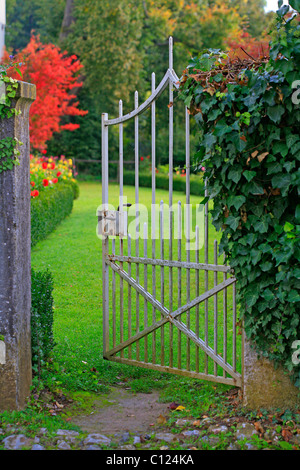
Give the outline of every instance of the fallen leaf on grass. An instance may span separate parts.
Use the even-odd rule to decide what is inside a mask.
[[[186,408],[181,405],[180,405],[175,409],[175,411],[179,411],[186,410],[184,409]]]
[[[283,429],[282,432],[283,439],[287,442],[290,440],[293,435],[289,430],[285,429]]]
[[[164,416],[160,414],[158,418],[157,419],[157,424],[166,424],[167,420]]]
[[[260,422],[255,422],[254,424],[256,431],[260,433],[264,433],[264,430]]]
[[[176,410],[176,409],[179,405],[179,403],[173,402],[169,405],[168,409],[169,408],[171,410]]]
[[[192,423],[194,427],[195,426],[200,426],[201,425],[201,421],[200,420],[196,420]]]

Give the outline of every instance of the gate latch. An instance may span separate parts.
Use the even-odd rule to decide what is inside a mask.
[[[128,225],[128,213],[125,211],[119,211],[119,206],[117,211],[113,210],[102,210],[97,212],[98,218],[98,235],[107,236],[117,236],[126,237],[128,232],[127,233]],[[131,204],[126,204],[127,207],[131,206]]]

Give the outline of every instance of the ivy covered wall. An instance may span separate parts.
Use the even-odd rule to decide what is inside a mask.
[[[300,156],[300,25],[299,20],[300,0],[290,0],[290,6],[279,3],[276,26],[270,46],[269,56],[255,60],[245,54],[244,59],[217,50],[209,50],[192,59],[182,77],[179,94],[199,125],[199,135],[198,150],[194,158],[194,165],[205,166],[208,192],[214,204],[211,214],[214,227],[222,230],[221,251],[225,253],[228,261],[235,271],[241,319],[244,324],[246,337],[250,339],[259,354],[279,364],[291,373],[296,386],[300,387],[300,365],[294,349],[300,342],[300,266],[300,206],[299,202],[300,182],[299,164]]]

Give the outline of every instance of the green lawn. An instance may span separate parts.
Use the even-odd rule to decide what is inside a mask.
[[[80,198],[74,202],[73,213],[45,240],[36,245],[32,252],[32,266],[37,270],[50,269],[54,279],[54,298],[55,306],[54,333],[56,344],[49,373],[46,373],[45,380],[58,387],[65,387],[71,390],[100,390],[102,386],[120,381],[120,376],[138,380],[145,385],[148,381],[153,384],[153,380],[161,374],[149,370],[107,362],[102,359],[102,266],[101,241],[96,234],[97,219],[96,212],[101,202],[101,184],[88,182],[80,184]],[[191,367],[195,366],[195,348],[182,338],[182,351],[180,355],[183,367],[187,366],[185,358],[187,349],[191,347]],[[218,295],[218,318],[220,329],[218,336],[218,351],[222,353],[222,311],[223,295]],[[165,365],[170,359],[170,335],[169,327],[165,327],[164,355]],[[151,191],[147,188],[140,188],[140,202],[149,208],[151,203]],[[128,312],[127,301],[128,297],[127,284],[124,283],[124,338],[128,332],[127,316]],[[178,334],[174,330],[172,347],[174,366],[178,361]],[[178,292],[177,269],[173,269],[173,308],[177,302]],[[151,338],[147,342],[140,341],[140,355],[143,359],[146,349],[150,358],[152,349]],[[135,293],[132,288],[132,332],[137,327],[136,316],[136,300]],[[209,262],[213,263],[213,243],[217,233],[210,226],[210,237]],[[140,296],[140,305],[138,319],[139,326],[145,322],[144,299]],[[165,268],[165,305],[169,306],[170,297],[168,283],[169,276]],[[117,186],[110,186],[110,203],[118,205]],[[161,200],[168,201],[168,192],[161,190],[156,190],[157,204]],[[213,334],[213,308],[214,298],[209,301],[210,321],[210,335]],[[125,187],[124,191],[130,203],[134,201],[134,187]],[[156,333],[157,362],[161,360],[159,356],[161,349],[161,332]],[[186,279],[182,269],[182,305],[186,297]],[[160,275],[158,270],[156,285],[156,297],[161,300]],[[116,276],[116,312],[119,312],[119,280]],[[111,339],[115,333],[118,342],[120,323],[117,318],[116,330],[111,327]],[[191,299],[195,292],[195,274],[191,273]],[[193,310],[188,321],[186,317],[181,319],[190,323],[195,328]],[[180,198],[184,204],[184,195],[174,192],[174,203]],[[144,283],[144,268],[140,267],[140,283]],[[177,259],[177,247],[174,243],[173,252],[173,259]],[[191,196],[191,203],[199,203],[199,197]],[[203,287],[204,278],[200,276],[200,294]],[[149,267],[148,288],[151,280],[151,267]],[[159,241],[157,241],[156,253],[159,257]],[[222,280],[223,274],[218,274],[218,283]],[[151,250],[150,241],[148,241],[148,256]],[[213,281],[213,273],[209,280],[211,288]],[[191,251],[191,260],[194,261],[195,253]],[[143,242],[140,242],[140,254],[142,254]],[[204,261],[203,249],[199,261]],[[168,252],[168,242],[165,243],[166,255]],[[147,313],[152,319],[152,308]],[[200,323],[199,328],[201,334],[203,327]],[[229,335],[232,328],[229,321]],[[135,274],[135,265],[131,271]],[[137,351],[132,347],[132,354]],[[178,380],[173,375],[171,380]],[[184,257],[187,252],[183,249]],[[230,343],[228,356],[231,350]],[[200,306],[200,319],[202,311]]]

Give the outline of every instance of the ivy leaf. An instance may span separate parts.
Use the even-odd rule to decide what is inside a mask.
[[[262,256],[262,252],[259,250],[255,248],[254,247],[251,251],[251,260],[254,265],[256,265],[260,260]]]
[[[275,142],[272,148],[272,150],[273,154],[280,153],[283,157],[287,155],[288,151],[288,149],[287,145],[283,142]]]
[[[283,17],[289,10],[289,5],[284,5],[280,7],[276,12],[278,16]]]
[[[244,202],[245,204],[246,198],[246,197],[242,195],[238,196],[231,196],[229,197],[227,203],[229,209],[232,205],[236,208],[234,209],[238,210],[241,207]]]
[[[255,241],[257,237],[257,235],[253,233],[248,233],[246,237],[247,242],[250,246],[251,247]]]
[[[206,148],[210,148],[215,144],[217,140],[215,136],[211,134],[206,134],[203,140],[203,144]]]
[[[215,62],[215,58],[213,55],[211,58],[211,56],[207,54],[203,54],[203,55],[200,60],[199,58],[199,62],[198,66],[199,66],[201,70],[205,71],[209,71],[214,64]]]
[[[264,194],[264,190],[263,189],[260,185],[255,182],[252,182],[249,189],[251,194],[258,195],[262,195]]]
[[[294,225],[288,222],[286,222],[283,229],[284,229],[285,232],[289,232],[294,229]]]
[[[273,264],[270,262],[264,262],[266,263],[262,263],[260,266],[260,267],[264,272],[268,271],[272,268]]]
[[[280,175],[275,175],[272,179],[272,187],[275,188],[286,188],[290,185],[291,181],[291,175],[289,174],[278,174]]]
[[[289,293],[287,299],[288,301],[293,303],[298,302],[300,301],[300,296],[297,291],[292,289]]]
[[[232,137],[232,141],[234,144],[238,152],[242,152],[246,147],[247,146],[247,142],[244,136],[239,133],[235,133]]]
[[[280,105],[275,105],[277,106],[269,107],[267,109],[267,114],[273,122],[278,123],[280,120],[285,111],[285,109],[284,107]]]
[[[240,217],[235,217],[231,215],[226,219],[226,224],[227,224],[235,231],[239,225],[240,221]]]
[[[245,295],[245,300],[247,304],[247,307],[251,307],[255,305],[259,297],[259,290],[257,289],[252,289],[251,291],[247,291]]]
[[[228,174],[228,178],[232,180],[236,183],[238,183],[241,177],[241,167],[237,166],[236,166],[230,170]]]
[[[208,196],[204,198],[200,203],[201,205],[205,205],[210,199],[210,197]]]
[[[288,134],[286,138],[286,142],[287,146],[289,149],[298,141],[299,141],[299,136],[294,134]]]
[[[255,171],[245,170],[243,173],[243,175],[247,180],[249,182],[255,177],[256,173]]]
[[[192,93],[191,95],[190,95],[186,98],[184,102],[187,107],[189,108],[191,103],[191,101],[193,97]]]
[[[268,288],[263,291],[262,296],[266,301],[270,302],[274,297],[274,293]]]
[[[292,8],[297,11],[300,12],[300,0],[289,0],[289,3]]]
[[[268,164],[268,169],[267,173],[268,175],[273,174],[277,174],[282,171],[282,165],[277,161],[275,162],[271,162],[273,163]]]
[[[263,217],[260,221],[259,219],[255,224],[253,224],[255,231],[262,233],[266,233],[268,230],[268,223]]]

